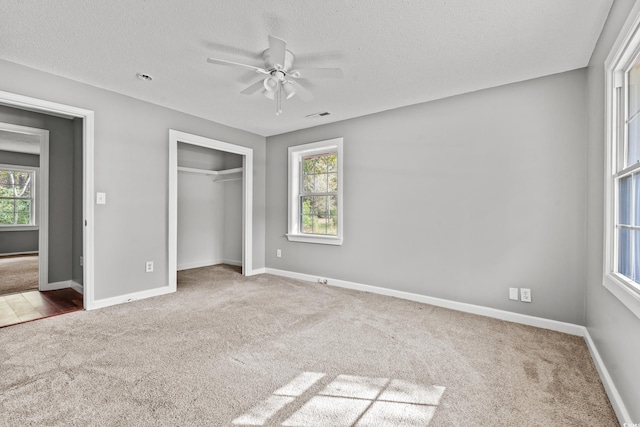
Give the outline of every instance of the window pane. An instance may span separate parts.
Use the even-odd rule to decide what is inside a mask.
[[[329,155],[328,154],[327,159],[328,171],[331,172],[337,172],[337,153],[333,153]]]
[[[315,212],[318,216],[323,217],[327,215],[328,201],[328,197],[326,196],[318,196],[316,197],[315,198]]]
[[[632,203],[634,203],[633,216],[633,225],[640,225],[640,206],[637,205],[640,200],[640,174],[635,174],[637,175],[633,175],[634,185],[633,198]]]
[[[337,235],[338,228],[337,217],[338,216],[330,216],[329,219],[328,223],[327,234],[332,235]]]
[[[328,210],[329,210],[328,214],[332,216],[336,216],[338,211],[337,202],[337,197],[335,196],[330,196],[329,199],[329,206]]]
[[[312,202],[311,197],[307,196],[303,196],[301,199],[301,211],[303,215],[307,215],[312,213]]]
[[[303,215],[302,218],[302,232],[305,233],[312,233],[313,229],[313,216],[311,215]]]
[[[303,190],[304,193],[311,193],[315,191],[314,188],[314,175],[305,175],[304,177]]]
[[[628,102],[629,118],[633,118],[640,109],[640,58],[634,64],[628,74],[629,83],[628,90]]]
[[[315,192],[318,193],[325,193],[327,192],[328,182],[328,178],[326,174],[322,174],[320,175],[315,175]]]
[[[633,251],[634,253],[632,259],[633,268],[630,269],[633,270],[633,276],[632,278],[635,282],[640,283],[640,230],[632,230],[631,232],[633,236]]]
[[[306,174],[313,173],[314,169],[315,162],[315,158],[311,157],[311,158],[306,157],[308,158],[303,158],[303,173]]]
[[[314,169],[314,173],[319,174],[326,173],[327,171],[327,156],[320,156],[316,158],[315,168]]]
[[[631,277],[631,252],[630,248],[631,230],[629,229],[621,228],[618,232],[618,271],[619,273],[628,277]]]
[[[327,230],[327,219],[325,218],[318,217],[314,217],[313,232],[315,234],[325,234],[327,233],[326,228]]]
[[[640,117],[637,117],[629,123],[628,128],[628,151],[627,166],[630,166],[640,161]]]
[[[630,225],[631,215],[631,177],[627,176],[619,180],[619,213],[618,220],[619,224],[623,224]]]
[[[627,118],[628,128],[628,155],[627,166],[637,163],[640,159],[640,119],[639,115],[640,111],[640,61],[637,60],[628,74],[628,114]]]
[[[337,173],[332,173],[328,175],[328,192],[335,193],[337,193],[338,189],[338,178]]]

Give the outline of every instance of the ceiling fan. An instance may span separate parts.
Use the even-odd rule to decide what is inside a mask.
[[[292,52],[286,49],[286,41],[269,35],[269,48],[263,52],[264,68],[215,58],[207,58],[208,63],[237,66],[250,69],[264,76],[241,92],[242,94],[249,95],[261,90],[264,96],[276,101],[276,115],[280,115],[282,111],[282,97],[289,99],[296,95],[305,101],[309,101],[314,98],[312,94],[295,80],[300,79],[329,78],[339,79],[343,77],[343,71],[338,68],[307,68],[293,69],[294,56]]]

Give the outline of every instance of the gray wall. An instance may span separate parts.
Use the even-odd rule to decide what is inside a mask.
[[[29,231],[0,231],[0,254],[24,253],[31,252],[37,252],[39,243],[39,233],[37,230]],[[39,155],[20,153],[0,150],[0,164],[18,165],[39,167]]]
[[[224,216],[224,183],[213,183],[213,177],[197,174],[178,172],[177,217],[177,266],[179,270],[219,264],[223,262],[224,231],[225,227]],[[178,166],[182,166],[207,170],[224,170],[224,152],[190,144],[178,143]]]
[[[225,262],[231,263],[235,264],[242,261],[242,196],[243,192],[242,187],[242,179],[224,182],[224,238],[223,251]],[[224,168],[229,169],[243,167],[243,156],[231,153],[224,153]]]
[[[218,264],[222,262],[241,265],[242,259],[242,179],[214,183],[212,176],[197,175],[188,173],[178,173],[178,245],[177,264],[179,270],[201,266]],[[178,165],[209,170],[219,170],[243,167],[243,156],[212,149],[182,143],[178,143]]]
[[[84,229],[83,222],[83,128],[83,120],[76,117],[73,121],[73,184],[72,245],[72,280],[78,284],[83,285],[83,268],[81,264],[80,259],[83,254],[83,233]]]
[[[0,150],[0,164],[18,165],[27,166],[39,167],[39,155],[35,154],[22,153]]]
[[[633,422],[640,423],[640,365],[638,357],[640,353],[640,320],[603,286],[603,269],[604,153],[604,119],[605,115],[604,102],[604,62],[614,42],[635,2],[631,0],[618,0],[613,3],[608,20],[590,62],[588,71],[588,181],[587,228],[588,232],[586,324],[602,358],[622,397]]]
[[[265,138],[257,135],[108,91],[5,61],[0,60],[0,90],[11,92],[93,110],[95,114],[95,191],[107,193],[107,205],[95,205],[95,299],[102,299],[167,286],[168,282],[168,214],[168,136],[170,128],[252,148],[254,152],[254,199],[253,252],[254,268],[264,268],[265,156]],[[145,273],[144,265],[149,259],[155,262],[155,273]]]
[[[355,282],[580,324],[584,323],[584,298],[586,142],[585,101],[586,70],[580,70],[472,93],[267,138],[267,227],[266,258],[268,267]],[[285,236],[287,225],[287,147],[294,145],[344,136],[344,245],[334,246],[288,242]],[[533,304],[508,300],[508,287],[531,287]],[[282,248],[282,258],[275,258],[277,248]]]
[[[0,122],[10,123],[25,126],[49,130],[49,266],[48,279],[49,283],[53,283],[72,279],[73,195],[73,148],[74,136],[73,121],[66,119],[12,108],[0,105]]]

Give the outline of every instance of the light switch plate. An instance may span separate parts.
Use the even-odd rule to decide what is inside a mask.
[[[100,192],[96,193],[96,204],[102,205],[106,204],[106,193],[105,193]]]
[[[509,299],[512,300],[518,301],[519,299],[519,293],[518,288],[509,288]]]

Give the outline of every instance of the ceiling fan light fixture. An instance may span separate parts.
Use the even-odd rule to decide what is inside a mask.
[[[294,87],[289,81],[285,81],[282,85],[282,88],[285,94],[285,96],[287,100],[295,96],[296,92]]]
[[[262,91],[263,95],[267,98],[271,100],[275,100],[275,96],[276,92],[274,91],[269,91],[265,89],[265,90]]]
[[[264,80],[263,84],[264,86],[266,91],[272,93],[276,92],[278,88],[279,82],[275,77],[269,77]]]

